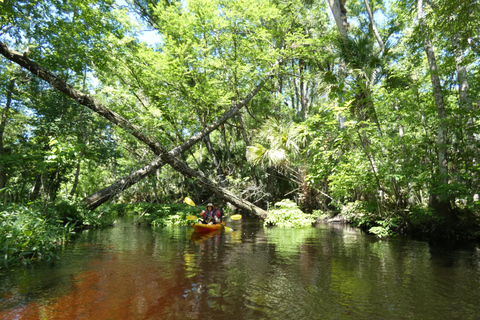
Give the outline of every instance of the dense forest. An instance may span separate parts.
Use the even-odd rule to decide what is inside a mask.
[[[19,234],[28,238],[39,230],[24,225],[48,224],[48,218],[63,223],[53,227],[65,230],[65,223],[94,224],[107,215],[105,205],[141,203],[175,204],[188,195],[199,204],[214,200],[265,219],[272,205],[288,198],[305,212],[321,218],[339,214],[352,223],[380,236],[405,232],[456,237],[460,236],[479,237],[480,179],[479,154],[480,76],[478,67],[480,55],[480,6],[477,0],[391,0],[316,0],[283,1],[275,0],[196,0],[182,1],[160,0],[1,0],[0,5],[0,187],[2,242]]]

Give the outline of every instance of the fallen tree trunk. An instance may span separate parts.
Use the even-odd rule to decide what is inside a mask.
[[[201,173],[190,168],[173,154],[164,149],[157,139],[150,135],[143,133],[140,127],[133,124],[118,114],[110,110],[97,101],[94,97],[84,94],[33,61],[26,56],[8,48],[9,47],[0,41],[0,53],[9,60],[28,70],[33,74],[41,79],[46,81],[54,88],[72,98],[79,103],[89,108],[114,124],[124,129],[138,139],[148,145],[153,152],[163,161],[182,174],[200,184],[206,188],[218,197],[254,214],[262,218],[266,218],[266,212],[262,209],[245,200],[242,199],[228,190],[217,185],[208,179]],[[234,106],[221,117],[226,120],[238,111],[238,107],[234,102]],[[189,139],[185,144],[191,145],[187,149],[195,143]],[[217,127],[222,124],[218,123]]]
[[[87,207],[92,210],[109,200],[116,195],[137,183],[160,168],[165,164],[161,157],[157,157],[155,160],[142,168],[106,187],[84,198],[83,200]],[[226,122],[229,118],[238,113],[238,111],[250,102],[253,97],[260,91],[271,76],[274,69],[278,64],[277,62],[272,69],[272,72],[267,75],[253,90],[246,95],[244,99],[238,102],[234,103],[232,107],[219,118],[211,124],[207,126],[201,131],[180,145],[170,151],[173,156],[178,156],[187,150],[199,141]]]

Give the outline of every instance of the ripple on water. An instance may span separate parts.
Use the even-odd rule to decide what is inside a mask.
[[[381,241],[351,229],[324,226],[303,230],[266,228],[246,218],[231,224],[235,231],[230,233],[221,232],[196,237],[190,228],[165,228],[153,229],[133,226],[129,223],[120,223],[117,227],[105,230],[91,230],[82,234],[60,254],[61,260],[40,263],[28,268],[21,268],[0,279],[0,319],[36,319],[41,318],[70,319],[312,319],[474,319],[479,314],[480,250],[476,246],[465,248],[435,248],[424,242],[400,238]]]

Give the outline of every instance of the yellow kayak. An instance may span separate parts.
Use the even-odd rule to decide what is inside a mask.
[[[210,232],[216,230],[222,229],[225,225],[224,221],[219,224],[214,224],[210,225],[206,224],[193,224],[192,226],[195,232],[201,233],[202,232]]]

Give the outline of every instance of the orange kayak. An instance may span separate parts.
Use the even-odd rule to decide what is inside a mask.
[[[204,224],[193,224],[192,226],[195,232],[201,233],[204,232],[210,232],[216,230],[222,229],[225,225],[224,221],[223,223],[222,221],[221,224],[214,224],[210,225]]]

